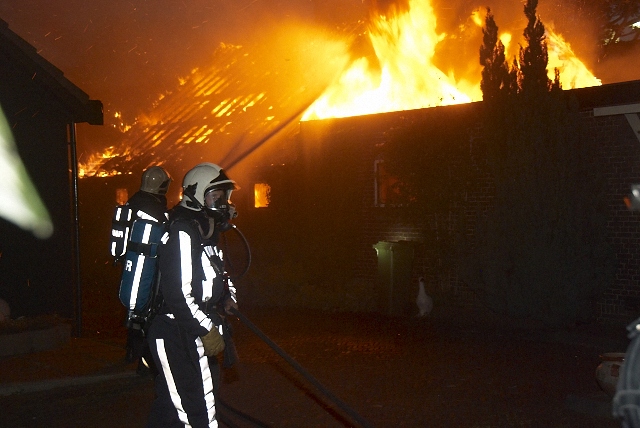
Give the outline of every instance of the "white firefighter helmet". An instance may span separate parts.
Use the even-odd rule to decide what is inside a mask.
[[[142,175],[141,185],[140,190],[150,193],[160,195],[166,195],[171,180],[170,176],[165,169],[159,166],[152,166],[144,171]]]
[[[237,188],[235,181],[231,180],[220,166],[212,163],[200,163],[187,172],[183,180],[182,189],[183,196],[180,205],[193,210],[198,211],[204,209],[205,205],[205,194],[210,191],[218,189],[225,190],[227,199],[229,199],[232,191]]]

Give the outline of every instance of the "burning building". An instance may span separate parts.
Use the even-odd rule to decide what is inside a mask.
[[[181,78],[177,87],[158,96],[153,106],[130,123],[120,117],[120,112],[113,112],[112,126],[123,132],[105,151],[86,152],[81,161],[80,176],[106,176],[140,171],[152,163],[172,162],[177,170],[179,163],[214,157],[220,163],[236,163],[238,156],[262,138],[292,120],[296,124],[300,116],[302,121],[417,109],[479,101],[482,97],[480,88],[481,66],[478,61],[478,48],[482,42],[482,28],[485,10],[473,9],[465,20],[447,33],[441,31],[434,7],[430,1],[407,1],[406,9],[376,12],[370,20],[342,26],[337,32],[329,33],[300,22],[283,22],[262,32],[257,39],[243,45],[221,44],[207,61],[211,66],[193,69],[189,75]],[[562,35],[549,26],[546,31],[549,50],[548,75],[553,78],[555,68],[559,71],[563,88],[568,89],[601,85],[600,81],[577,55]],[[517,24],[509,23],[514,28],[503,31],[500,36],[510,60],[518,54],[519,43],[514,33]]]
[[[196,69],[173,90],[159,96],[153,107],[130,124],[119,120],[120,136],[107,150],[95,152],[81,159],[81,184],[89,193],[108,192],[105,202],[113,203],[116,188],[136,189],[138,173],[151,164],[163,164],[177,180],[194,162],[213,161],[227,167],[248,191],[233,193],[241,213],[238,223],[254,244],[254,273],[249,279],[257,284],[275,277],[286,289],[305,284],[321,293],[341,295],[343,290],[329,290],[325,285],[353,277],[346,295],[367,294],[376,278],[376,257],[372,245],[380,241],[422,241],[433,220],[411,216],[393,201],[393,178],[386,174],[379,150],[394,134],[392,130],[404,129],[413,137],[406,144],[418,144],[430,130],[468,133],[466,141],[477,147],[478,114],[481,108],[480,67],[477,60],[482,34],[482,10],[475,10],[446,32],[438,28],[435,10],[430,2],[411,1],[391,14],[380,14],[367,25],[362,21],[345,31],[343,39],[287,25],[261,37],[260,44],[221,45],[210,60],[211,66]],[[575,92],[584,118],[602,140],[603,158],[610,159],[607,150],[622,144],[633,154],[629,122],[625,115],[597,116],[611,106],[634,106],[637,102],[637,82],[603,86],[563,37],[550,26],[546,28],[549,47],[549,72],[559,69],[563,88]],[[491,177],[481,177],[467,193],[469,217],[482,215],[491,198]],[[610,169],[611,190],[611,218],[621,219],[630,215],[617,205],[632,181],[632,164],[621,179]],[[615,291],[599,302],[600,315],[614,315],[635,310],[633,299]],[[447,277],[437,287],[464,302],[472,301],[470,289],[457,278]],[[515,35],[524,26],[516,19],[516,30],[503,31],[501,38],[510,59],[519,50]],[[618,272],[618,282],[633,289],[627,296],[639,295],[627,273]],[[413,280],[427,262],[416,256]],[[95,218],[100,220],[107,237],[108,214]],[[612,222],[612,242],[626,246],[616,239],[616,222]],[[601,134],[609,125],[616,129],[609,137]],[[442,144],[442,153],[454,150]],[[174,202],[179,198],[174,185]],[[634,110],[625,112],[633,118]]]

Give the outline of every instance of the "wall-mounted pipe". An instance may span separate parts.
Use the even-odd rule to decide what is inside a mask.
[[[69,156],[69,160],[71,175],[72,203],[73,229],[73,264],[75,283],[75,329],[74,333],[76,337],[80,337],[82,330],[82,294],[80,274],[80,257],[79,234],[79,209],[78,186],[77,138],[76,133],[76,122],[70,122],[68,126]]]

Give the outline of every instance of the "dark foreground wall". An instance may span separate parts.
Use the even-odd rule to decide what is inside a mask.
[[[65,78],[62,72],[37,54],[36,49],[11,31],[5,21],[0,20],[0,103],[16,143],[18,153],[53,222],[53,236],[42,240],[4,220],[0,220],[0,297],[8,301],[14,317],[54,313],[72,319],[76,313],[75,229],[74,224],[70,153],[74,139],[73,124],[85,122],[100,126],[103,121],[101,102],[89,99],[87,95]],[[2,185],[20,186],[6,181]]]
[[[6,69],[8,65],[0,60],[0,103],[12,129],[20,156],[52,219],[54,226],[54,233],[49,239],[41,240],[4,220],[0,220],[0,296],[8,301],[12,310],[12,316],[29,315],[55,312],[62,316],[73,317],[74,310],[73,247],[73,236],[67,136],[68,119],[65,109],[50,98],[43,97],[41,90],[23,79],[27,78]],[[22,88],[18,93],[14,88]]]

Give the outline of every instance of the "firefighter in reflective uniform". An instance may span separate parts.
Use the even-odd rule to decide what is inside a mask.
[[[140,189],[128,200],[126,205],[129,205],[133,211],[134,218],[143,218],[154,221],[163,222],[167,220],[167,203],[166,194],[172,179],[165,169],[159,166],[153,166],[143,171]]]
[[[221,263],[222,255],[215,246],[216,226],[220,221],[234,216],[234,209],[229,201],[231,193],[236,187],[221,168],[215,164],[205,163],[196,166],[184,175],[182,201],[171,211],[168,242],[160,249],[159,261],[161,277],[160,288],[163,304],[159,314],[152,321],[147,339],[160,374],[156,378],[156,398],[152,405],[147,427],[217,427],[215,393],[218,381],[218,367],[216,355],[225,350],[225,342],[229,334],[224,322],[224,314],[237,307],[234,287],[225,277]]]
[[[125,203],[132,209],[132,221],[140,218],[161,223],[168,221],[167,203],[166,194],[172,179],[165,169],[159,166],[152,166],[144,171],[142,176],[140,189]],[[147,354],[144,336],[142,329],[143,326],[134,324],[128,327],[125,360],[130,364],[138,359],[138,366],[137,370],[138,374],[143,375],[147,374],[148,367],[143,360],[143,354]],[[146,364],[152,363],[147,360]]]

